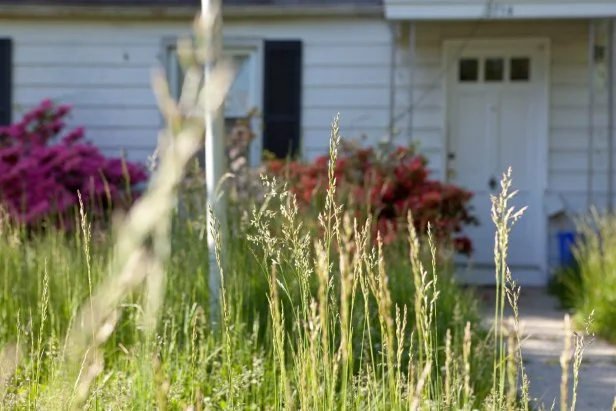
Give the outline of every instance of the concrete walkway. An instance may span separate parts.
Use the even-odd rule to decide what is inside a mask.
[[[542,289],[522,288],[519,304],[523,335],[523,358],[530,381],[530,396],[537,400],[536,409],[550,409],[555,399],[555,410],[560,410],[560,383],[561,377],[560,356],[564,346],[564,313],[558,309],[558,302]],[[611,411],[616,394],[616,348],[596,339],[585,350],[581,369],[576,410],[584,411]],[[484,321],[488,327],[493,323],[495,294],[495,289],[478,289],[483,302]],[[570,371],[569,384],[571,390],[573,377]],[[506,309],[506,316],[512,315],[511,310]],[[569,392],[569,405],[571,401],[571,391]]]

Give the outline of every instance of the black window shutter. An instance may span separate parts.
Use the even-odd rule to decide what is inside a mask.
[[[0,38],[0,125],[10,125],[12,118],[12,97],[13,79],[12,72],[13,68],[12,47],[12,39]]]
[[[302,77],[302,41],[271,41],[267,40],[264,45],[263,119],[263,149],[272,153],[279,158],[284,158],[289,155],[294,156],[299,153],[300,145],[301,121]]]

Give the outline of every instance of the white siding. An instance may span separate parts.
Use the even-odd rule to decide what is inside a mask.
[[[389,87],[391,52],[391,31],[385,21],[376,19],[314,20],[303,21],[248,23],[231,23],[226,27],[231,34],[241,36],[259,35],[271,39],[302,39],[304,48],[302,133],[302,144],[305,157],[310,158],[327,152],[330,134],[330,124],[338,111],[341,117],[341,134],[349,138],[367,134],[369,142],[375,142],[387,132],[389,107]]]
[[[588,129],[588,107],[589,103],[588,80],[588,22],[581,21],[539,21],[482,23],[475,32],[475,23],[421,23],[416,26],[416,67],[414,77],[414,101],[419,103],[414,106],[412,135],[432,160],[433,165],[444,165],[445,139],[443,129],[445,100],[443,86],[442,42],[448,39],[468,37],[472,32],[474,38],[521,37],[548,37],[551,42],[549,134],[548,181],[548,198],[562,198],[564,204],[570,212],[586,211],[589,138]],[[607,199],[607,100],[605,89],[595,91],[595,130],[593,160],[594,173],[593,184],[593,203],[600,207],[605,206]],[[396,113],[402,113],[409,108],[408,78],[409,74],[407,44],[401,44],[399,51],[396,91]],[[554,263],[558,252],[555,236],[556,230],[568,226],[552,223],[550,235],[550,262]],[[408,116],[400,117],[398,126],[406,131],[400,138],[408,138],[407,126]],[[443,170],[437,168],[437,173],[441,176]]]
[[[143,160],[154,150],[161,121],[150,86],[151,70],[160,64],[163,39],[190,33],[191,23],[136,22],[22,21],[11,20],[0,23],[0,36],[14,39],[15,119],[46,97],[74,105],[71,125],[83,125],[87,131],[87,137],[109,153],[117,154],[120,149],[125,149],[130,159]],[[304,51],[302,136],[305,155],[310,157],[327,151],[330,124],[337,111],[342,115],[341,129],[346,137],[366,133],[375,141],[387,131],[389,101],[390,31],[385,21],[374,19],[319,19],[300,20],[225,21],[225,36],[276,39],[299,39],[303,41]]]

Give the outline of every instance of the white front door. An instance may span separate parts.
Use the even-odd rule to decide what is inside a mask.
[[[462,53],[455,46],[447,45],[448,64],[452,64],[447,86],[448,135],[447,164],[449,181],[474,192],[473,207],[481,225],[465,229],[474,243],[475,252],[470,259],[457,258],[457,274],[462,282],[477,284],[494,284],[494,239],[495,227],[492,221],[490,195],[499,194],[501,176],[511,165],[513,180],[512,190],[520,190],[511,203],[517,207],[528,206],[527,210],[511,231],[508,261],[514,278],[521,285],[544,285],[546,280],[546,231],[542,200],[544,187],[545,149],[547,134],[547,45],[540,41],[510,43],[495,41],[468,45]]]

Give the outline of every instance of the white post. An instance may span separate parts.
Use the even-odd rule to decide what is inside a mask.
[[[205,120],[205,163],[207,203],[212,210],[216,219],[220,224],[220,233],[223,244],[221,251],[225,251],[224,243],[226,232],[226,204],[224,195],[217,197],[216,187],[226,172],[226,163],[227,159],[225,150],[223,113],[224,107],[213,113],[206,107]],[[207,22],[206,26],[213,23],[213,27],[207,34],[208,49],[213,52],[212,59],[205,64],[204,75],[206,83],[210,78],[213,66],[222,54],[222,24],[220,0],[202,0],[202,18],[207,19],[214,18],[214,22]],[[216,241],[210,229],[210,220],[208,212],[207,225],[207,238],[209,258],[209,282],[211,318],[214,323],[218,321],[220,305],[221,273],[215,257],[215,245]]]

